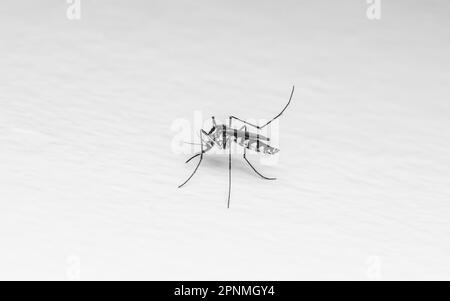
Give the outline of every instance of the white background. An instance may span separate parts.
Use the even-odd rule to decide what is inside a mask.
[[[328,1],[143,1],[81,0],[81,20],[67,20],[67,2],[54,0],[2,0],[0,4],[0,279],[105,279],[194,280],[450,279],[450,39],[450,1],[382,0],[381,20],[368,20],[366,0]],[[194,178],[182,190],[177,188],[194,169],[195,163],[183,164],[189,155],[175,154],[170,146],[176,133],[170,129],[175,119],[192,120],[194,110],[200,110],[206,120],[212,114],[223,120],[231,114],[245,118],[271,118],[286,104],[292,84],[297,88],[291,105],[280,121],[279,160],[275,166],[257,166],[265,175],[278,177],[277,181],[265,181],[257,177],[237,154],[233,161],[233,186],[231,208],[227,209],[227,157],[216,153],[206,157]]]

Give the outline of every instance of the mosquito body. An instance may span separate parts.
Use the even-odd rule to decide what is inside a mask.
[[[267,144],[270,139],[261,135],[247,131],[246,125],[240,129],[230,128],[223,124],[218,125],[214,125],[212,133],[206,136],[209,141],[205,143],[211,147],[215,145],[221,149],[225,150],[231,147],[231,142],[237,143],[237,144],[246,149],[249,149],[256,152],[261,152],[268,155],[274,154],[279,151],[279,150]]]
[[[269,145],[270,138],[268,138],[259,134],[259,130],[260,130],[282,115],[282,114],[290,104],[294,91],[294,87],[293,86],[288,103],[278,115],[262,126],[255,125],[233,116],[229,116],[229,125],[221,124],[216,124],[215,118],[213,116],[212,119],[213,127],[207,132],[201,128],[200,133],[201,145],[201,151],[190,158],[185,162],[187,163],[200,155],[200,159],[195,169],[188,179],[183,184],[179,185],[179,188],[185,185],[193,176],[196,172],[203,158],[203,155],[215,146],[224,150],[229,150],[229,189],[227,206],[229,209],[231,192],[231,143],[236,143],[243,148],[243,157],[252,169],[262,178],[268,180],[275,180],[275,178],[266,177],[259,173],[246,157],[246,149],[269,155],[273,155],[280,150]],[[235,120],[245,125],[238,129],[232,126],[232,121]],[[248,128],[256,129],[256,133],[248,131]]]

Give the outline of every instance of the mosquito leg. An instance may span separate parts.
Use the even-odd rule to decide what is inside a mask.
[[[265,124],[261,126],[255,125],[234,116],[229,117],[232,118],[244,123],[257,129],[259,129],[258,130],[263,128],[282,115],[282,114],[286,109],[289,105],[291,101],[294,92],[294,88],[296,87],[293,86],[288,103],[287,104],[279,114]]]
[[[202,135],[201,135],[202,133],[206,135],[208,134],[202,129],[199,136],[201,140],[201,144],[200,144],[185,142],[186,143],[194,145],[201,145],[202,147],[206,147],[206,149],[201,152],[194,155],[185,162],[186,163],[190,162],[192,159],[202,154],[203,153],[205,153],[211,149],[211,146],[207,145],[209,144],[204,145]]]
[[[196,157],[201,155],[201,153],[198,153],[194,155],[188,159],[185,163],[188,163],[189,162]]]
[[[276,178],[272,178],[263,176],[260,172],[259,173],[246,157],[246,149],[244,146],[244,152],[243,157],[245,160],[249,165],[255,172],[256,173],[261,177],[264,179],[269,180],[276,180]],[[245,130],[246,132],[246,128],[245,126]]]
[[[227,207],[228,209],[230,205],[231,187],[231,153],[232,148],[231,143],[231,139],[230,137],[229,152],[229,187],[228,200]],[[229,121],[229,127],[231,130],[232,123],[232,119],[230,116]]]
[[[192,159],[198,156],[200,156],[200,159],[194,171],[193,172],[185,182],[178,186],[178,188],[180,188],[186,184],[193,176],[196,172],[199,167],[201,162],[202,162],[203,157],[203,153],[210,149],[208,147],[208,149],[204,151],[203,148],[203,142],[202,133],[205,131],[201,130],[200,132],[201,144],[201,151],[200,153],[195,155],[186,161],[186,163],[190,161]]]
[[[256,173],[261,177],[264,179],[269,180],[276,180],[276,178],[273,178],[267,177],[263,175],[255,169],[255,168],[249,161],[246,157],[246,152],[244,147],[244,154],[243,156],[246,161],[249,165],[255,172]]]

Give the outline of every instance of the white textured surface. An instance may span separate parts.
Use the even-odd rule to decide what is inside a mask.
[[[83,1],[81,21],[67,21],[65,1],[1,1],[0,13],[0,279],[68,279],[74,258],[80,261],[81,279],[204,279],[289,280],[312,279],[408,279],[450,279],[450,26],[448,1],[382,1],[382,20],[366,20],[366,1],[193,1]],[[281,120],[280,157],[278,166],[260,168],[265,174],[278,177],[278,181],[266,182],[256,177],[237,156],[234,161],[232,208],[226,211],[227,160],[221,155],[208,156],[191,182],[181,190],[176,188],[194,168],[183,164],[187,156],[174,154],[170,147],[174,133],[169,129],[175,118],[191,119],[193,110],[201,110],[206,118],[213,114],[222,119],[231,114],[247,118],[270,118],[284,105],[292,83],[297,88],[293,103]]]

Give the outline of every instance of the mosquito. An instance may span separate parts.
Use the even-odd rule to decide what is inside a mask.
[[[229,180],[227,208],[230,208],[231,184],[231,166],[232,162],[231,157],[231,144],[232,142],[236,143],[243,148],[243,157],[256,174],[262,178],[268,180],[274,180],[277,178],[267,177],[258,172],[246,157],[246,149],[265,154],[272,155],[280,151],[278,149],[273,147],[268,144],[270,139],[259,134],[259,131],[268,125],[273,121],[282,115],[291,102],[295,87],[293,86],[288,102],[281,112],[268,122],[261,126],[256,125],[234,116],[229,116],[229,125],[221,124],[216,124],[215,117],[211,117],[213,126],[207,133],[204,129],[200,129],[201,151],[190,158],[184,163],[187,163],[200,155],[200,158],[195,169],[185,182],[178,186],[179,189],[186,184],[194,175],[198,169],[203,159],[203,155],[215,146],[224,150],[228,149],[229,153],[228,160]],[[234,128],[232,126],[233,119],[244,124],[240,129]],[[247,130],[247,126],[256,129],[256,133],[250,132]]]

